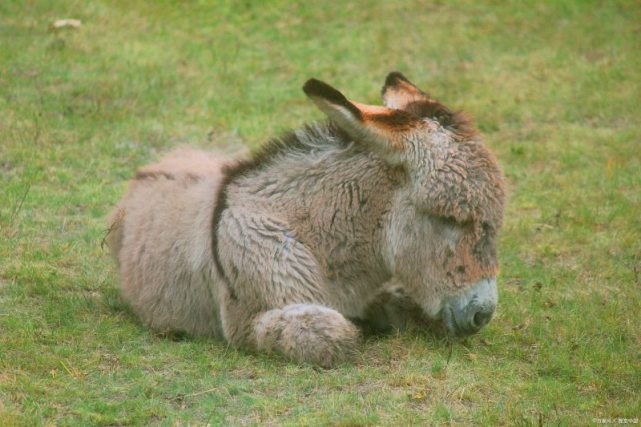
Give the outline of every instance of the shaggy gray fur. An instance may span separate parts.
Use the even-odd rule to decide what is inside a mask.
[[[139,170],[128,191],[111,216],[108,243],[120,269],[123,296],[144,322],[158,331],[183,331],[193,334],[222,337],[236,347],[281,353],[294,361],[330,367],[350,359],[357,349],[359,330],[348,318],[381,326],[403,327],[403,310],[437,322],[443,322],[455,334],[474,333],[488,321],[496,304],[496,290],[483,293],[494,299],[479,302],[478,282],[492,284],[498,270],[495,245],[503,214],[504,199],[503,178],[496,162],[481,142],[468,119],[434,101],[397,72],[389,74],[383,92],[384,108],[349,102],[340,92],[321,82],[311,79],[303,89],[331,121],[309,125],[267,145],[250,160],[233,161],[216,154],[186,149],[175,151],[158,163]]]

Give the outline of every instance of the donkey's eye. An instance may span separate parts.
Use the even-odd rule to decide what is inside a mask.
[[[446,225],[451,226],[455,226],[459,225],[458,221],[452,216],[440,216],[438,217],[437,217],[440,222]]]
[[[461,221],[452,216],[437,216],[436,218],[439,223],[445,226],[450,228],[465,229],[469,228],[472,224],[472,222],[468,220]]]

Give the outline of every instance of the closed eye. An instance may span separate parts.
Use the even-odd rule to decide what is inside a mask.
[[[439,221],[444,224],[450,226],[455,226],[459,225],[456,219],[452,216],[441,216],[437,218],[439,219]]]
[[[442,224],[448,227],[457,228],[466,228],[473,223],[471,222],[473,221],[466,220],[468,221],[458,221],[455,217],[451,216],[437,216],[436,219]]]

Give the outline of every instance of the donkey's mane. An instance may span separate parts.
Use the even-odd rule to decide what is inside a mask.
[[[331,121],[321,121],[306,124],[297,129],[288,131],[280,136],[272,139],[260,147],[247,159],[239,160],[228,165],[223,170],[225,178],[222,184],[222,188],[239,177],[248,175],[253,171],[259,170],[281,156],[290,155],[304,155],[320,149],[332,147],[341,150],[347,149],[352,140],[348,135]]]

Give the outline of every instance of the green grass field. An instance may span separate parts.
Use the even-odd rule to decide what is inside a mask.
[[[641,2],[630,1],[361,1],[344,5],[308,2],[3,0],[0,4],[0,425],[266,425],[422,425],[426,424],[583,425],[641,417]],[[327,371],[291,364],[279,358],[236,351],[217,341],[199,339],[173,340],[153,334],[132,316],[119,296],[116,269],[100,243],[105,233],[105,216],[124,191],[134,169],[182,143],[208,148],[253,147],[285,130],[322,117],[300,90],[308,77],[324,79],[360,102],[379,103],[379,90],[388,71],[398,69],[449,106],[470,112],[505,170],[509,186],[509,202],[501,242],[500,306],[493,322],[478,335],[464,341],[438,340],[428,335],[407,333],[366,341],[355,364]],[[81,19],[81,29],[51,30],[48,25],[60,17]]]

